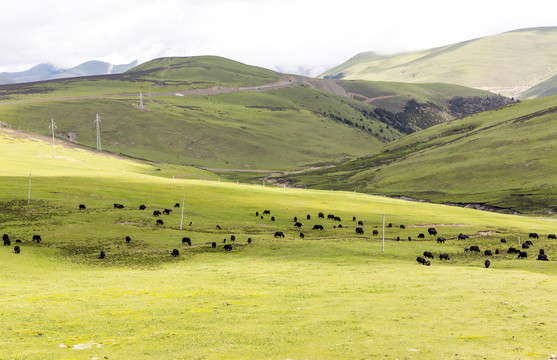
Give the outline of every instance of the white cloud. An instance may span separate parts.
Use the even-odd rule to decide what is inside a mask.
[[[74,66],[84,61],[95,59],[116,63],[126,63],[136,59],[143,61],[162,56],[219,55],[250,64],[291,72],[310,71],[312,75],[338,64],[362,51],[398,52],[439,46],[519,28],[557,25],[557,4],[552,0],[530,0],[527,7],[515,0],[501,1],[471,0],[459,3],[428,0],[417,1],[397,0],[386,1],[352,0],[337,1],[289,0],[132,0],[115,1],[101,0],[70,1],[66,0],[37,1],[24,0],[11,3],[0,24],[0,32],[4,35],[0,39],[0,71],[22,69],[43,62],[48,62],[63,67]]]

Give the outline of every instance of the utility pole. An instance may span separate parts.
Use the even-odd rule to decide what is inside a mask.
[[[99,116],[97,113],[96,118],[96,120],[94,121],[96,124],[97,142],[97,149],[98,151],[102,151],[101,143],[100,130],[100,123],[101,121]]]
[[[140,94],[140,101],[139,106],[142,111],[144,109],[143,102],[143,96],[141,91]]]
[[[52,118],[51,121],[51,125],[48,127],[52,129],[52,134],[53,152],[53,156],[55,159],[55,136],[54,138],[55,129],[57,128],[55,123]]]
[[[184,193],[183,198],[181,213],[180,230],[182,230],[183,218],[184,207],[185,199],[185,195]]]
[[[385,213],[383,213],[383,224],[382,245],[382,252],[384,252],[385,236]]]

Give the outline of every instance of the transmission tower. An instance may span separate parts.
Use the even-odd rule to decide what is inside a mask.
[[[101,143],[100,130],[100,123],[101,121],[99,116],[97,113],[96,118],[96,119],[94,122],[96,123],[97,149],[98,151],[102,151]]]

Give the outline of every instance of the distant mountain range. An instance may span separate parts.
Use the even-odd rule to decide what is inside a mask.
[[[116,65],[105,62],[93,60],[81,64],[73,68],[65,69],[58,68],[53,65],[44,63],[34,66],[27,70],[19,72],[4,72],[0,73],[0,85],[19,83],[24,83],[48,80],[74,77],[102,75],[123,73],[137,65],[138,61],[136,60],[128,64]]]
[[[387,81],[410,83],[448,83],[486,90],[499,94],[525,99],[551,95],[557,93],[555,85],[557,73],[557,27],[542,27],[512,31],[436,48],[392,55],[383,55],[372,52],[361,53],[319,76],[326,78],[352,80]]]

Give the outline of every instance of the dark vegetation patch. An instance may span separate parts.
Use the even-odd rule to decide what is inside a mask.
[[[457,118],[461,118],[482,112],[498,108],[513,103],[513,100],[502,96],[478,97],[480,96],[466,97],[457,96],[448,100],[448,107],[451,115]]]
[[[12,200],[10,201],[6,201],[0,202],[0,223],[17,222],[33,222],[67,214],[68,212],[58,207],[56,207],[47,201],[41,200],[33,200],[29,203],[25,200]]]

